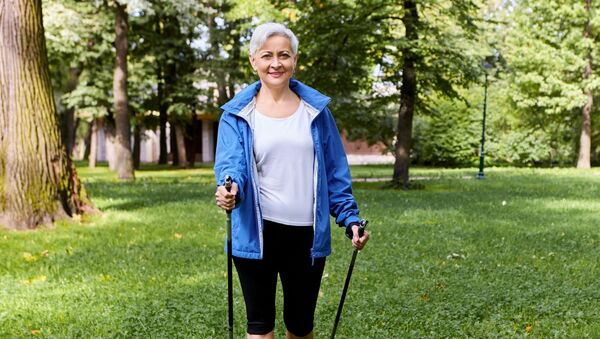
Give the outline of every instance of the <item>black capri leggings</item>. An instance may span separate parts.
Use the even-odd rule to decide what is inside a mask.
[[[264,220],[263,239],[264,243],[262,260],[247,259],[233,257],[243,291],[246,306],[247,320],[247,333],[252,334],[264,335],[272,331],[275,325],[275,302],[277,279],[278,273],[281,280],[284,298],[284,322],[288,331],[297,336],[306,336],[313,330],[314,322],[314,315],[321,279],[325,264],[325,258],[316,258],[313,265],[311,254],[311,250],[313,242],[313,226],[290,226]]]

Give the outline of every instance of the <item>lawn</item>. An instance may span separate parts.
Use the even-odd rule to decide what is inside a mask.
[[[491,168],[486,170],[486,180],[473,179],[477,170],[414,169],[411,173],[423,187],[410,191],[382,190],[382,182],[356,182],[354,191],[364,217],[370,220],[371,241],[358,257],[337,338],[390,338],[515,337],[570,338],[600,337],[600,170]],[[226,215],[213,205],[214,181],[211,167],[177,171],[151,165],[136,173],[136,182],[120,183],[104,168],[79,170],[90,196],[103,213],[100,217],[85,217],[77,222],[61,222],[51,229],[23,232],[0,231],[0,337],[81,338],[105,337],[223,338],[227,335],[226,256],[223,251]],[[333,228],[333,254],[328,258],[316,315],[316,338],[329,337],[352,249],[340,230]],[[389,166],[352,167],[355,177],[387,178],[393,172]],[[241,338],[244,331],[244,307],[239,284],[235,283],[235,333]],[[279,316],[276,330],[281,337],[284,328]]]

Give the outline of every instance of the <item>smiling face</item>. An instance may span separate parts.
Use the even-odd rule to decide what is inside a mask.
[[[297,57],[293,52],[290,40],[283,36],[275,35],[268,38],[262,46],[256,50],[255,55],[250,57],[250,61],[254,70],[256,71],[263,85],[273,87],[287,86],[294,72]]]

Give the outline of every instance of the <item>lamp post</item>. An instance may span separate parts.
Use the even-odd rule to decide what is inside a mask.
[[[484,60],[483,66],[485,71],[484,92],[483,116],[482,125],[482,130],[481,143],[480,154],[479,171],[477,175],[477,179],[485,179],[484,172],[484,152],[485,138],[486,120],[487,100],[488,78],[488,70],[494,66],[488,62]]]

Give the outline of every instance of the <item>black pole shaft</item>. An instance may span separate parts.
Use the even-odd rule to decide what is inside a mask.
[[[339,321],[341,316],[342,311],[350,281],[355,263],[356,258],[357,256],[358,250],[355,249],[353,253],[350,265],[348,271],[343,290],[339,306],[337,312],[331,336],[331,339],[334,339]]]
[[[228,324],[229,338],[233,339],[233,297],[232,274],[232,255],[231,220],[231,211],[227,211],[227,253],[228,261],[227,265],[228,287]]]
[[[487,96],[488,78],[486,72],[485,76],[484,89],[484,99],[483,112],[482,129],[481,146],[480,153],[479,172],[477,176],[479,179],[484,178],[484,152],[485,138],[486,120],[487,100]]]
[[[232,229],[231,210],[227,210],[227,267],[228,289],[228,327],[229,339],[233,339],[233,292],[232,269]],[[232,191],[231,190],[232,184],[232,180],[230,176],[227,176],[225,180],[225,187],[228,192]]]

